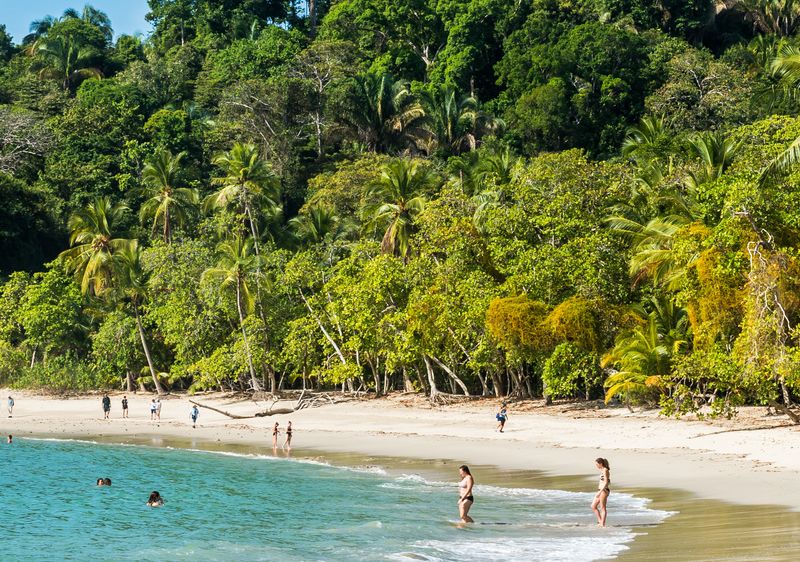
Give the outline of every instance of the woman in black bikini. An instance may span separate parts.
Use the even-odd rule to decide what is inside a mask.
[[[608,460],[604,458],[597,458],[595,462],[597,468],[601,473],[598,486],[598,490],[592,503],[591,507],[597,518],[598,526],[605,527],[607,515],[607,502],[610,492],[610,466]]]
[[[292,430],[292,423],[290,420],[285,431],[286,437],[283,447],[289,449],[291,448]]]
[[[459,467],[459,473],[462,479],[459,483],[459,498],[458,503],[460,519],[465,523],[473,523],[474,521],[468,514],[471,507],[474,502],[473,490],[474,480],[467,465],[463,465]]]
[[[273,429],[273,449],[277,449],[278,444],[279,424],[280,423],[276,422]]]

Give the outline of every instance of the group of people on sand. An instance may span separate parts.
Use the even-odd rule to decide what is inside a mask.
[[[610,494],[610,465],[608,460],[604,458],[596,458],[595,465],[600,472],[600,476],[597,491],[591,504],[591,508],[597,519],[598,526],[605,527],[607,518],[607,501]],[[473,523],[474,521],[469,515],[470,509],[474,503],[473,489],[475,482],[468,465],[461,465],[459,469],[460,481],[458,485],[459,489],[459,497],[458,502],[459,516],[462,523]]]
[[[154,421],[160,421],[162,405],[161,400],[153,398],[149,407],[150,419]],[[101,401],[104,419],[110,419],[111,404],[111,400],[108,394],[104,394]],[[129,403],[126,395],[121,399],[122,413],[122,418],[129,418]],[[192,422],[192,427],[195,428],[199,414],[199,408],[194,404],[190,411],[190,415]],[[9,415],[13,407],[13,399],[9,396]]]
[[[285,440],[283,446],[286,450],[291,448],[292,432],[292,422],[288,421],[286,430],[285,431]],[[274,425],[272,434],[273,440],[273,449],[277,449],[280,430],[278,421]]]

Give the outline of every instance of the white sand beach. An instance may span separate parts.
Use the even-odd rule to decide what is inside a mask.
[[[736,420],[701,421],[665,419],[654,411],[630,413],[626,408],[589,409],[571,405],[544,406],[536,403],[512,403],[505,433],[496,433],[494,415],[499,401],[486,399],[443,407],[432,407],[419,396],[403,395],[380,399],[354,399],[283,415],[235,420],[202,407],[196,430],[191,427],[189,398],[236,415],[249,416],[266,409],[272,403],[216,394],[199,396],[173,395],[164,396],[160,422],[150,421],[148,407],[153,395],[129,395],[130,419],[121,419],[121,393],[112,394],[111,420],[102,420],[101,395],[64,399],[5,390],[3,396],[13,395],[16,402],[13,418],[1,417],[0,432],[20,437],[132,439],[181,439],[261,446],[271,450],[271,426],[278,421],[282,429],[290,419],[294,428],[293,446],[297,449],[441,460],[480,465],[493,465],[508,469],[535,470],[554,475],[587,475],[587,486],[593,487],[596,476],[593,459],[601,455],[611,460],[614,488],[651,487],[683,489],[699,497],[745,504],[775,504],[795,510],[800,506],[800,429],[783,416],[767,416],[765,408],[744,408]],[[291,406],[289,400],[275,407]]]

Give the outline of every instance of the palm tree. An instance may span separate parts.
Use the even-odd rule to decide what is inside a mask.
[[[414,218],[424,209],[426,202],[424,192],[435,185],[436,178],[429,168],[420,166],[418,162],[404,159],[397,159],[384,166],[380,180],[368,188],[366,195],[367,204],[363,210],[367,224],[377,227],[387,226],[381,244],[381,252],[388,254],[397,253],[405,259],[408,255],[410,249],[409,240]]]
[[[82,80],[88,78],[102,78],[102,73],[99,69],[89,66],[89,62],[95,54],[94,50],[82,44],[76,39],[69,37],[59,36],[52,39],[47,39],[37,44],[35,51],[43,59],[45,66],[39,72],[40,77],[57,79],[64,90],[68,90]]]
[[[320,204],[309,207],[307,212],[291,219],[288,224],[297,237],[302,243],[315,244],[329,238],[336,240],[345,238],[353,232],[352,224],[342,220],[331,206]]]
[[[137,240],[129,240],[118,249],[113,258],[116,277],[115,288],[118,293],[130,303],[133,310],[140,339],[156,391],[159,395],[164,393],[154,367],[145,332],[141,321],[140,306],[146,300],[148,293],[148,278],[141,262],[141,248]]]
[[[436,140],[436,145],[441,149],[457,154],[465,150],[474,150],[477,146],[477,136],[475,131],[479,118],[478,103],[477,99],[471,96],[458,97],[454,88],[450,87],[425,91],[422,95],[422,103],[425,113],[425,126]]]
[[[111,287],[114,267],[113,259],[115,254],[129,244],[129,240],[115,237],[114,231],[128,208],[122,204],[112,205],[108,198],[102,196],[70,216],[68,224],[71,233],[70,240],[71,248],[59,254],[81,280],[81,288],[82,292],[99,296]]]
[[[98,28],[104,36],[106,43],[110,43],[113,37],[113,30],[110,19],[106,13],[87,4],[80,13],[77,10],[70,8],[64,11],[62,19],[79,19]]]
[[[48,15],[39,20],[35,20],[30,24],[29,29],[30,33],[23,38],[22,43],[24,45],[36,45],[37,41],[44,37],[52,27],[52,26],[60,20]],[[27,52],[27,54],[32,54],[32,52]]]
[[[618,368],[617,372],[608,377],[604,384],[606,388],[606,403],[618,394],[623,394],[629,405],[631,398],[646,396],[663,384],[662,377],[669,374],[670,358],[673,350],[664,341],[655,315],[650,315],[645,326],[636,328],[619,338],[614,348],[602,358],[601,367],[605,368],[612,365]]]
[[[266,214],[274,214],[279,207],[280,181],[266,161],[260,155],[256,145],[236,142],[229,152],[217,156],[214,160],[214,164],[222,168],[223,175],[212,179],[212,183],[222,187],[205,199],[204,206],[207,210],[223,208],[235,203],[240,213],[245,217],[245,223],[250,229],[256,254],[260,255],[258,244],[259,238],[254,205],[260,202],[266,210]]]
[[[163,238],[165,243],[170,244],[172,236],[172,223],[182,224],[188,217],[191,210],[198,202],[198,192],[194,189],[177,187],[179,182],[178,177],[181,170],[181,160],[186,156],[186,152],[182,152],[175,156],[168,150],[164,149],[158,151],[148,158],[142,171],[143,191],[148,198],[140,209],[140,220],[144,222],[152,217],[154,234],[159,222],[163,222]]]
[[[718,133],[701,133],[689,139],[690,152],[700,160],[701,168],[696,172],[690,172],[686,185],[694,189],[704,183],[720,178],[733,161],[741,147],[742,143],[734,141]]]
[[[414,98],[407,84],[402,81],[397,81],[389,74],[368,73],[355,78],[351,113],[348,118],[358,131],[370,151],[385,152],[402,147],[406,140],[423,137],[426,133],[420,126],[425,113],[422,107]]]
[[[245,317],[254,310],[254,301],[248,285],[248,280],[259,275],[262,260],[260,256],[253,252],[254,244],[253,239],[238,237],[219,243],[217,247],[218,262],[216,267],[208,269],[202,274],[202,280],[210,280],[219,283],[221,289],[234,289],[237,308],[244,346],[249,368],[252,386],[254,390],[262,389],[256,375],[245,326]]]
[[[666,140],[668,136],[667,126],[664,117],[647,116],[640,119],[639,124],[628,129],[627,133],[622,146],[622,154],[627,157],[642,154],[646,157],[651,157],[657,154],[661,150],[661,146]]]
[[[800,4],[794,0],[739,0],[734,5],[737,10],[743,13],[746,19],[753,23],[753,28],[765,34],[786,37],[792,35],[800,23]]]

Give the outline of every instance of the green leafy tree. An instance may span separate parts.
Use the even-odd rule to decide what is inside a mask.
[[[186,155],[185,151],[174,156],[167,150],[159,150],[148,159],[142,171],[142,178],[145,193],[148,198],[143,204],[140,210],[140,218],[142,222],[152,218],[154,234],[159,222],[163,223],[163,239],[168,245],[172,239],[173,223],[180,225],[186,221],[199,200],[197,190],[179,186],[182,160]]]

